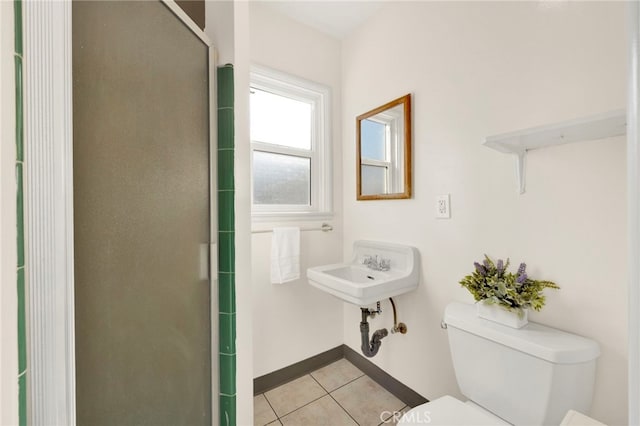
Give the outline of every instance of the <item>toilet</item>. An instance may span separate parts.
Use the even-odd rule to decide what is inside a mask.
[[[457,381],[462,393],[469,401],[463,402],[451,396],[444,396],[414,408],[405,413],[398,424],[403,425],[417,424],[474,426],[487,425],[559,425],[569,410],[588,413],[591,405],[594,388],[596,363],[600,350],[597,342],[583,337],[531,322],[519,330],[477,317],[475,305],[453,302],[445,308],[443,326],[447,329],[451,354]]]

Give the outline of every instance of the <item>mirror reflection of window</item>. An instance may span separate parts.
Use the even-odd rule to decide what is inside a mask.
[[[403,106],[399,105],[360,122],[361,140],[361,191],[363,195],[387,194],[403,192],[403,146],[402,142],[404,120],[403,111]]]
[[[383,122],[370,119],[366,119],[361,122],[361,136],[362,140],[361,149],[361,162],[362,194],[376,194],[389,192],[390,175],[391,165],[389,159],[390,144],[389,135],[389,125]]]
[[[387,138],[388,127],[385,123],[372,120],[373,119],[367,119],[362,121],[361,126],[362,124],[362,144],[361,153],[363,160],[367,159],[384,161],[387,160],[388,154],[387,144],[388,136]]]

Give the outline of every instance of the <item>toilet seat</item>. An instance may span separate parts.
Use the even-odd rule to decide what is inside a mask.
[[[505,421],[473,404],[465,403],[453,397],[447,395],[412,409],[403,415],[398,425],[424,425],[426,424],[434,426],[467,426],[471,425],[478,426],[485,426],[508,425]]]

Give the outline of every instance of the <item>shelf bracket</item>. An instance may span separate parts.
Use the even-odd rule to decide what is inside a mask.
[[[518,186],[518,190],[519,194],[525,193],[526,175],[526,158],[527,152],[526,150],[516,154],[516,170]]]

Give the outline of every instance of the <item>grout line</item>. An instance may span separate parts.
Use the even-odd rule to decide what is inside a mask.
[[[329,391],[313,376],[313,372],[309,373],[309,375],[328,395],[329,393]]]
[[[388,424],[387,422],[396,414],[394,413],[398,413],[402,411],[409,406],[406,405],[405,406],[398,410],[394,410],[394,412],[388,417],[382,420],[382,422],[377,426],[382,426]]]
[[[276,420],[279,421],[279,418],[273,407],[266,396],[265,393],[263,393],[259,395],[262,395],[264,397],[272,411],[276,416]]]
[[[322,398],[327,397],[325,396],[330,395],[327,393],[323,395],[322,395],[319,397],[285,414],[280,417],[278,417],[278,420],[303,408],[317,401]],[[277,417],[277,412],[276,415]]]
[[[348,412],[346,408],[341,405],[330,393],[329,395],[336,403],[340,408],[342,408],[345,413],[358,425],[360,425],[359,424],[353,416]]]
[[[359,425],[359,424],[343,406],[332,396],[330,392],[328,392],[329,397],[334,400],[339,407],[343,409],[343,410],[355,423]],[[324,387],[310,374],[310,375],[324,390]],[[350,383],[358,379],[355,379],[348,383]]]
[[[367,375],[363,373],[362,375],[355,378],[344,384],[329,392],[329,393],[337,391],[337,390],[342,388],[348,385],[365,376]]]
[[[279,419],[288,415],[322,398],[330,394],[320,386],[321,388],[325,393],[325,394],[320,396],[297,408],[280,416],[276,413],[276,415],[279,421]],[[297,379],[295,379],[276,387],[278,388],[271,389],[270,391],[272,391],[288,384]],[[268,402],[268,399],[265,391],[264,395]],[[312,375],[308,374],[306,374],[310,376]],[[311,378],[315,381],[313,377]],[[306,376],[301,376],[304,377]],[[275,409],[274,412],[275,414]]]

